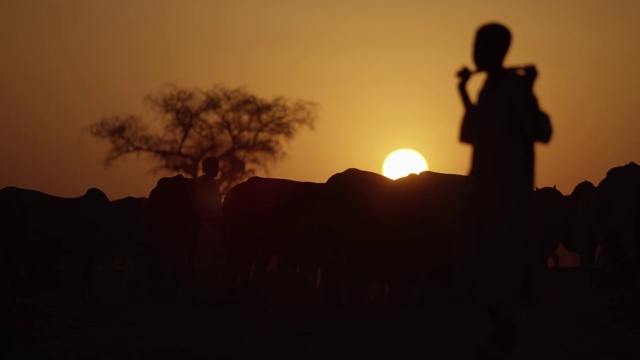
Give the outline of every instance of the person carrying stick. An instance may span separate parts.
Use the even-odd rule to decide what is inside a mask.
[[[511,32],[504,26],[497,23],[488,23],[477,30],[473,51],[473,57],[477,70],[473,72],[464,66],[457,74],[459,81],[458,87],[465,110],[460,133],[460,141],[473,146],[472,166],[469,175],[470,186],[465,230],[471,248],[468,266],[474,298],[486,307],[491,323],[490,341],[480,358],[508,358],[514,345],[517,324],[516,310],[523,299],[523,289],[530,271],[533,252],[533,226],[532,222],[534,173],[534,142],[548,143],[552,132],[549,117],[540,109],[532,88],[538,73],[534,65],[521,68],[507,68],[502,65],[511,41]],[[467,81],[476,72],[486,72],[487,77],[475,104],[470,99],[466,89]]]

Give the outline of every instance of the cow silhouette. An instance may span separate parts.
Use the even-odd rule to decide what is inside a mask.
[[[625,165],[612,168],[607,172],[606,177],[597,185],[597,204],[599,217],[602,222],[602,251],[599,257],[601,265],[609,274],[607,282],[621,292],[618,300],[625,302],[637,301],[640,287],[640,186],[640,166],[633,161]]]
[[[569,225],[566,217],[567,215],[565,196],[555,186],[549,187],[536,188],[534,192],[534,223],[535,245],[534,254],[537,269],[547,267],[548,258],[551,257],[554,267],[558,267],[560,262],[557,250],[560,244],[566,245],[569,240]]]
[[[109,294],[119,300],[127,300],[132,291],[139,295],[143,295],[147,284],[145,276],[148,271],[151,259],[149,255],[152,243],[148,224],[147,197],[127,197],[110,201],[111,219],[108,232],[110,239],[109,243],[101,255],[103,259],[103,282],[110,282],[108,289]],[[135,286],[130,286],[133,282]]]
[[[394,181],[376,173],[351,168],[330,177],[327,183],[342,192],[360,212],[366,226],[357,236],[348,240],[346,257],[348,273],[344,278],[348,280],[349,301],[360,304],[367,300],[367,288],[385,286],[388,290],[389,301],[393,304],[405,306],[423,301],[444,289],[451,290],[456,260],[454,256],[458,246],[458,228],[465,191],[466,176],[426,171],[398,179]]]
[[[229,297],[233,299],[247,299],[247,294],[258,297],[264,289],[267,266],[272,257],[276,256],[281,281],[292,295],[297,291],[291,280],[291,274],[298,272],[308,279],[307,284],[316,282],[315,275],[320,267],[323,283],[330,283],[333,269],[340,266],[339,243],[348,233],[351,225],[349,209],[339,194],[323,183],[303,182],[284,179],[253,177],[235,186],[227,194],[223,203],[223,242],[227,258],[224,275]]]
[[[148,220],[148,227],[153,245],[152,256],[152,287],[158,296],[168,298],[189,297],[194,289],[195,267],[194,261],[197,239],[201,220],[194,203],[195,195],[195,180],[179,174],[174,176],[161,178],[149,194],[147,202]]]
[[[89,300],[91,293],[94,260],[100,250],[108,240],[107,233],[109,217],[109,198],[98,188],[90,188],[84,195],[73,198],[60,197],[33,190],[14,187],[7,187],[0,190],[0,208],[3,233],[1,246],[3,261],[6,265],[12,295],[20,297],[54,292],[67,296],[69,300],[80,299]]]
[[[569,228],[569,238],[564,244],[565,248],[569,251],[579,254],[580,258],[580,268],[583,273],[584,279],[587,283],[591,281],[591,274],[594,269],[597,249],[602,246],[603,229],[597,207],[597,187],[589,181],[585,180],[574,187],[573,191],[566,198],[566,217]]]

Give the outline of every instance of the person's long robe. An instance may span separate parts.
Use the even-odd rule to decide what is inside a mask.
[[[469,253],[466,260],[475,298],[483,303],[498,305],[515,301],[522,293],[523,279],[531,264],[533,232],[532,218],[534,173],[534,142],[548,142],[551,135],[551,126],[548,116],[540,110],[530,85],[524,78],[513,71],[506,70],[488,77],[479,95],[477,103],[465,113],[460,134],[460,141],[473,145],[473,160],[469,178],[468,206],[463,229]]]

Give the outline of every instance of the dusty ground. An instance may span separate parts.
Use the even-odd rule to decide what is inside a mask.
[[[480,311],[470,307],[455,307],[450,304],[430,307],[392,309],[383,304],[353,309],[331,309],[292,302],[269,303],[258,306],[227,306],[207,304],[113,304],[73,305],[39,301],[25,302],[4,309],[1,324],[3,352],[0,356],[8,359],[37,358],[105,359],[118,358],[135,359],[246,358],[254,355],[285,358],[383,358],[472,359],[473,349],[481,344],[487,333],[487,320]],[[563,276],[567,279],[550,284],[546,301],[529,308],[522,314],[516,359],[640,359],[640,312],[633,307],[617,305],[603,300],[602,294],[592,291],[577,291],[572,276]]]

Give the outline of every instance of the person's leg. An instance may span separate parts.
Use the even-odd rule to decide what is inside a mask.
[[[516,324],[515,312],[513,308],[509,306],[490,306],[488,310],[491,323],[491,335],[490,346],[492,350],[510,356],[515,342]]]

